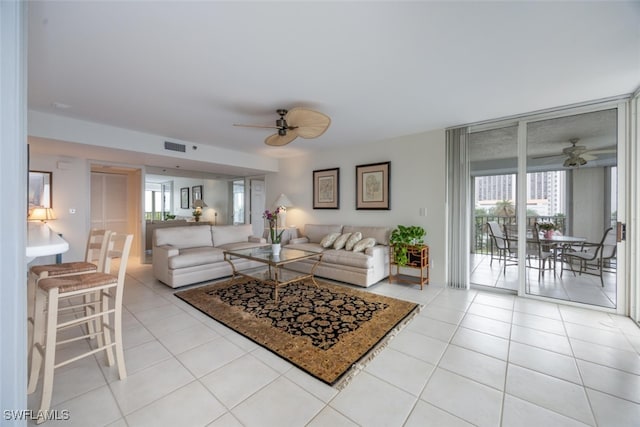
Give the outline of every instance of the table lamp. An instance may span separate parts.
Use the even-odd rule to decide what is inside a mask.
[[[279,218],[280,216],[280,227],[285,229],[286,223],[286,208],[294,205],[292,203],[285,194],[281,194],[274,203],[275,207],[280,209]]]
[[[55,220],[56,218],[55,214],[52,208],[44,208],[41,207],[33,209],[27,219],[32,221],[39,220],[44,223],[50,220]]]

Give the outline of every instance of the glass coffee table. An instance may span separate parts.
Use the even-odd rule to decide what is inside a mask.
[[[261,247],[246,249],[224,251],[224,259],[231,265],[233,273],[231,280],[232,283],[236,276],[242,276],[258,280],[262,283],[274,287],[274,300],[278,302],[278,288],[297,281],[310,279],[316,287],[319,287],[314,277],[314,273],[322,258],[322,253],[283,248],[279,255],[273,255],[270,246]],[[309,273],[303,273],[285,268],[287,264],[306,259],[316,260]],[[234,264],[235,259],[246,259],[263,264],[265,265],[239,271]]]

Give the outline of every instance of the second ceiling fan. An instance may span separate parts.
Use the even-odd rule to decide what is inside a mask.
[[[322,135],[328,128],[332,120],[326,115],[313,110],[297,107],[290,110],[282,109],[278,109],[277,112],[280,116],[276,121],[275,126],[269,125],[255,125],[235,124],[233,126],[277,129],[277,133],[270,136],[265,139],[265,144],[272,146],[282,146],[287,144],[299,137],[309,139],[316,138]]]
[[[562,156],[567,156],[563,164],[564,167],[576,167],[585,165],[588,161],[597,159],[597,154],[615,153],[616,151],[615,146],[602,149],[589,149],[585,146],[578,146],[579,138],[572,138],[568,141],[573,145],[571,147],[567,147],[562,150],[562,153],[549,155],[535,156],[532,158],[537,159]]]

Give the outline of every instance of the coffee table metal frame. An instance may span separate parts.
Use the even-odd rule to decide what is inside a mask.
[[[322,259],[322,253],[283,248],[279,255],[274,256],[269,246],[247,249],[224,251],[224,259],[231,265],[233,274],[231,280],[232,284],[236,276],[241,276],[257,280],[263,283],[274,287],[274,300],[278,302],[278,288],[297,281],[310,279],[315,286],[319,287],[314,277],[314,273]],[[309,273],[303,273],[288,269],[285,266],[290,263],[306,259],[312,259],[317,258]],[[239,258],[250,260],[267,265],[267,270],[264,272],[264,266],[239,271],[232,261]]]

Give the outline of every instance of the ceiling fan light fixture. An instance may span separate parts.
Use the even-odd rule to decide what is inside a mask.
[[[579,156],[574,156],[576,157],[571,157],[566,159],[563,164],[564,167],[577,167],[585,165],[587,162],[585,159]]]

